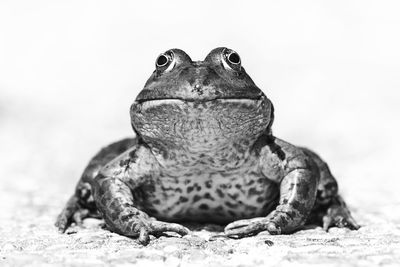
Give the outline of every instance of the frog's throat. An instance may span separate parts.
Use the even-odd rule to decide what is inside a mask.
[[[179,154],[194,158],[202,156],[212,157],[217,154],[234,152],[245,153],[250,149],[259,136],[268,132],[272,122],[272,105],[269,101],[249,99],[219,99],[214,101],[200,102],[192,102],[176,99],[161,99],[132,104],[131,111],[132,126],[142,141],[155,151],[158,151],[164,155]]]

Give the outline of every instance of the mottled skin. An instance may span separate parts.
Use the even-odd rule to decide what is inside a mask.
[[[156,69],[130,108],[131,122],[137,137],[116,142],[102,149],[90,162],[78,184],[75,192],[58,218],[56,224],[61,231],[65,231],[72,222],[80,223],[85,217],[102,217],[109,229],[123,235],[138,238],[141,243],[147,244],[150,234],[157,236],[167,232],[174,232],[184,235],[190,231],[176,222],[186,221],[207,222],[227,224],[224,235],[234,238],[254,235],[262,231],[267,231],[271,234],[291,233],[307,223],[321,224],[325,230],[332,226],[347,227],[353,229],[359,228],[338,193],[338,186],[327,165],[320,157],[310,150],[292,145],[274,136],[271,131],[273,120],[273,105],[246,73],[237,54],[228,48],[216,48],[210,52],[204,61],[192,61],[186,53],[178,49],[172,49],[160,55],[156,62]]]

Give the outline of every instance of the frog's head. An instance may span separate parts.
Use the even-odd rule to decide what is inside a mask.
[[[163,143],[164,145],[212,148],[219,144],[224,144],[242,140],[249,145],[264,133],[269,133],[273,118],[273,107],[270,101],[246,73],[242,65],[239,55],[233,50],[221,47],[213,50],[208,54],[204,61],[193,61],[184,51],[177,49],[171,49],[161,54],[156,60],[156,68],[131,107],[131,120],[133,128],[146,143]]]

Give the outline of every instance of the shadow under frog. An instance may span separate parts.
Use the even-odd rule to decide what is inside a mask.
[[[307,223],[320,224],[326,231],[330,226],[347,227],[354,230],[359,228],[338,192],[338,186],[327,165],[318,155],[308,149],[292,145],[274,136],[271,131],[274,115],[273,104],[245,72],[238,54],[232,50],[224,47],[212,50],[203,61],[192,61],[184,51],[177,49],[168,50],[157,58],[155,70],[132,105],[130,111],[131,123],[137,137],[119,141],[105,147],[93,157],[84,171],[74,193],[57,219],[56,225],[63,233],[73,222],[80,224],[86,217],[102,217],[108,229],[123,235],[136,238],[143,244],[149,243],[149,235],[159,236],[167,232],[175,232],[181,235],[189,234],[189,230],[178,223],[187,221],[226,224],[224,236],[238,238],[254,235],[262,231],[267,231],[271,234],[285,234],[293,232]]]

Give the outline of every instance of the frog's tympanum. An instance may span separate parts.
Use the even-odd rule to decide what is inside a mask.
[[[250,236],[265,230],[271,234],[288,234],[307,224],[319,224],[326,230],[332,226],[354,229],[359,228],[338,192],[338,186],[327,165],[320,157],[309,149],[295,146],[274,136],[271,130],[274,118],[273,104],[245,72],[238,54],[229,48],[216,48],[210,52],[203,61],[193,61],[184,51],[177,49],[168,50],[157,58],[155,70],[130,108],[131,125],[137,137],[122,140],[106,146],[93,157],[84,171],[74,193],[57,219],[56,225],[63,233],[73,222],[80,224],[85,217],[103,217],[108,230],[137,239],[143,244],[149,243],[149,235],[159,236],[167,232],[174,232],[184,236],[190,232],[179,223],[188,221],[227,224],[223,235],[234,238]]]

